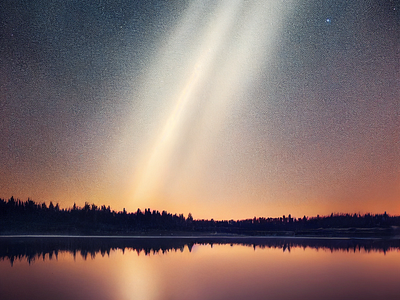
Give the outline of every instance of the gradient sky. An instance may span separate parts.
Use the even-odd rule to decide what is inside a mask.
[[[297,217],[335,212],[400,214],[400,6],[398,1],[382,0],[361,1],[357,0],[191,1],[112,1],[58,0],[28,1],[0,1],[0,198],[30,198],[37,202],[58,202],[62,207],[83,206],[85,202],[110,205],[114,210],[148,208],[186,214],[190,211],[195,218],[233,219],[290,214]]]

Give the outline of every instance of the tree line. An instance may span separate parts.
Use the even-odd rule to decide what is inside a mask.
[[[255,217],[251,219],[233,220],[194,219],[190,212],[186,218],[183,214],[173,214],[163,211],[146,209],[143,211],[139,209],[135,212],[119,211],[112,210],[110,206],[90,204],[86,202],[83,207],[78,207],[75,203],[72,208],[61,209],[59,204],[53,204],[37,203],[30,199],[23,201],[12,197],[8,200],[0,199],[0,234],[12,234],[16,233],[33,234],[133,234],[159,234],[164,235],[186,233],[200,234],[204,233],[211,234],[279,235],[313,235],[336,236],[363,235],[367,236],[374,235],[390,235],[397,234],[396,226],[400,226],[400,216],[389,216],[386,212],[382,214],[332,214],[328,216],[322,216],[294,218],[290,215],[275,218]]]

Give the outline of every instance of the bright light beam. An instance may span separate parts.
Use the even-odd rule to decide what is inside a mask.
[[[178,160],[186,161],[186,165],[181,171],[181,175],[190,170],[203,168],[204,161],[212,150],[212,140],[218,136],[218,132],[224,125],[224,119],[232,106],[239,105],[232,102],[251,85],[252,80],[258,75],[260,66],[273,51],[273,40],[282,19],[282,8],[284,1],[261,1],[248,3],[240,0],[215,3],[195,2],[192,8],[188,9],[189,13],[182,21],[183,27],[178,27],[170,39],[171,43],[161,49],[160,59],[148,79],[155,82],[154,89],[161,91],[151,99],[142,100],[154,104],[154,110],[149,109],[146,117],[151,118],[151,114],[159,106],[169,106],[164,103],[171,103],[172,107],[159,132],[158,136],[149,146],[144,148],[146,152],[142,157],[142,164],[135,169],[133,196],[134,201],[149,206],[162,200],[175,181],[186,182],[189,176],[179,177],[179,169],[173,164]],[[185,133],[188,126],[192,126],[198,137],[188,146]],[[185,39],[179,39],[179,35],[189,30],[193,31],[188,42],[186,33]],[[190,147],[184,157],[178,157],[182,147]],[[173,90],[182,85],[181,91],[175,96]],[[165,87],[157,88],[160,82],[166,82]],[[206,140],[208,145],[199,145]],[[152,90],[151,82],[147,88]],[[177,72],[170,70],[175,67]]]

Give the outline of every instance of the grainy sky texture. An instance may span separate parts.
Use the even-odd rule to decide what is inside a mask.
[[[0,6],[0,198],[13,196],[25,200],[29,197],[38,202],[58,202],[63,207],[91,203],[111,205],[112,209],[133,211],[148,208],[186,214],[190,211],[195,218],[236,219],[257,216],[277,216],[290,213],[297,217],[335,212],[400,214],[400,6],[398,1],[383,0],[359,1],[352,0],[196,1],[84,1],[40,1],[2,0]]]

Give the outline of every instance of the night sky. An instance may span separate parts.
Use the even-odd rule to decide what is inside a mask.
[[[381,0],[359,1],[352,0],[196,1],[93,1],[43,1],[1,0],[0,6],[0,198],[30,198],[37,202],[59,203],[61,207],[82,206],[87,202],[130,211],[147,208],[174,213],[192,213],[195,218],[233,219],[290,214],[297,217],[335,212],[400,214],[400,1]]]

